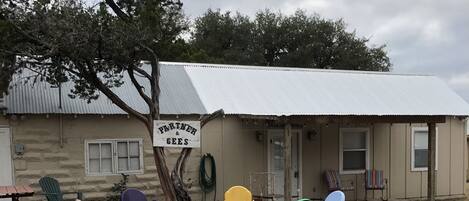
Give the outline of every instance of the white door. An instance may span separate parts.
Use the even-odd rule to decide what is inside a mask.
[[[269,130],[268,147],[269,160],[268,162],[269,172],[274,174],[273,178],[269,183],[274,187],[269,187],[270,191],[275,191],[270,193],[278,195],[283,195],[284,191],[284,157],[283,153],[284,139],[284,130]],[[300,155],[300,133],[302,132],[296,131],[292,131],[292,146],[291,144],[292,152],[292,196],[301,196],[300,183],[299,157]],[[284,200],[282,198],[275,200]]]
[[[0,186],[12,185],[13,183],[12,167],[11,148],[11,140],[10,133],[8,128],[0,128],[0,162],[1,160],[0,169]],[[11,199],[0,199],[0,201],[8,201]]]

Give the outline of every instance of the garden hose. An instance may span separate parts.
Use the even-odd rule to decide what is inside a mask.
[[[205,200],[206,194],[212,192],[210,191],[215,191],[214,200],[216,199],[216,169],[215,160],[213,156],[209,153],[202,156],[200,162],[199,179],[199,183],[203,192],[203,200]],[[207,161],[210,166],[210,174],[207,173],[206,167]]]

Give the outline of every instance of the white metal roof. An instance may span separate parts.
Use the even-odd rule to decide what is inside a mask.
[[[286,115],[430,115],[469,116],[469,104],[448,87],[445,82],[434,76],[420,75],[409,75],[369,72],[326,70],[320,70],[292,68],[247,66],[161,62],[161,114],[206,114],[223,108],[226,114],[271,115],[277,116]],[[65,95],[63,99],[63,111],[58,111],[58,91],[43,83],[32,86],[19,85],[13,88],[7,98],[8,113],[56,113],[101,114],[121,114],[125,113],[104,97],[90,104],[83,100],[69,98]],[[130,82],[115,90],[127,103],[141,111],[146,111],[145,106]]]

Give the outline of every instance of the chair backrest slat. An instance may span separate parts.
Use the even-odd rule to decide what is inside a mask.
[[[366,186],[365,184],[366,189],[384,189],[385,185],[384,176],[384,174],[382,170],[378,170],[372,169],[374,170],[366,170],[365,175],[366,183],[365,181]]]
[[[330,191],[341,190],[342,188],[342,186],[340,176],[338,171],[336,170],[326,170],[324,174],[325,175],[325,179],[328,186],[328,190]]]
[[[63,198],[62,193],[60,189],[60,186],[57,180],[53,178],[49,177],[42,177],[39,181],[39,186],[40,184],[42,191],[47,195],[45,195],[48,201],[63,201]]]

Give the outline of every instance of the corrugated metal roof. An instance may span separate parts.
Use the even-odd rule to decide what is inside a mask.
[[[43,82],[21,84],[23,79],[29,73],[26,72],[21,75],[15,76],[9,94],[6,98],[7,106],[7,113],[14,114],[44,114],[53,113],[76,114],[127,114],[115,105],[104,95],[100,95],[98,99],[92,101],[88,104],[86,100],[78,99],[80,98],[73,99],[67,96],[73,87],[73,83],[64,83],[62,86],[62,110],[59,109],[59,88],[52,88],[50,84]],[[197,94],[184,68],[176,67],[171,64],[163,64],[160,70],[161,75],[160,84],[161,91],[160,100],[160,110],[161,114],[205,114],[206,111]],[[130,106],[140,112],[148,112],[148,108],[145,103],[131,83],[129,78],[126,73],[123,78],[124,83],[121,87],[112,89],[120,98]],[[149,83],[142,78],[137,78],[149,92]],[[144,68],[149,68],[149,66],[144,66]]]
[[[446,83],[434,76],[420,75],[407,75],[386,73],[288,68],[205,64],[161,62],[161,114],[204,114],[213,112],[223,108],[226,114],[271,115],[391,115],[434,115],[465,116],[469,115],[469,104],[448,87]],[[58,113],[58,91],[45,83],[40,83],[33,86],[19,85],[13,88],[7,98],[8,113]],[[64,95],[64,102],[63,113],[91,114],[123,114],[124,112],[115,106],[103,96],[89,104],[79,99],[70,99]],[[145,105],[129,81],[123,86],[114,90],[130,105],[140,111],[146,111]],[[70,83],[65,85],[66,91],[72,87]]]

